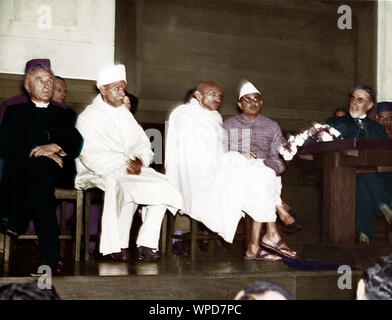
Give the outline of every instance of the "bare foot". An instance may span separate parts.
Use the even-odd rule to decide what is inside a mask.
[[[291,224],[295,222],[296,220],[285,210],[283,206],[276,206],[279,217],[281,220],[286,226]]]

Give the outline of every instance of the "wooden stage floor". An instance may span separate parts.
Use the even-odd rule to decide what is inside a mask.
[[[295,296],[297,300],[330,299],[354,299],[357,282],[363,271],[379,257],[392,253],[392,247],[382,240],[372,241],[371,245],[354,244],[349,246],[337,246],[316,241],[308,241],[302,230],[295,235],[284,235],[287,243],[298,252],[303,259],[312,259],[356,266],[356,270],[352,272],[351,289],[338,289],[338,279],[343,275],[335,270],[300,270],[291,268],[283,262],[243,261],[243,244],[238,240],[231,244],[227,244],[224,251],[216,253],[212,242],[207,252],[198,251],[195,262],[188,257],[177,256],[168,252],[159,263],[137,262],[133,260],[126,262],[116,262],[107,257],[103,257],[98,254],[92,255],[89,263],[73,264],[67,248],[64,256],[66,265],[64,275],[53,278],[52,282],[61,298],[76,300],[82,299],[93,300],[101,299],[116,300],[231,300],[239,290],[256,280],[262,279],[276,281],[286,286]],[[30,272],[37,272],[40,256],[37,244],[33,241],[20,241],[15,248],[13,259],[7,276],[0,277],[0,284],[16,281],[20,282],[32,279]]]

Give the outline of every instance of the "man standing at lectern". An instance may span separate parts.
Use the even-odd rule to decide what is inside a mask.
[[[356,232],[359,236],[359,242],[370,243],[369,237],[374,236],[376,231],[374,211],[384,216],[386,220],[390,225],[392,222],[392,210],[386,202],[387,200],[385,180],[382,173],[371,174],[371,172],[366,174],[357,174],[356,179],[356,222],[355,226]],[[364,139],[388,139],[387,133],[384,127],[380,124],[367,116],[368,111],[376,104],[376,95],[370,87],[362,85],[357,85],[352,90],[349,105],[349,115],[338,118],[328,118],[325,123],[337,129],[341,134],[340,139],[351,139],[355,138]]]

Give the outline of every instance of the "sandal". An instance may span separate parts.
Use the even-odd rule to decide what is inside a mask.
[[[292,223],[287,225],[286,224],[284,228],[285,232],[290,233],[296,232],[296,231],[300,230],[302,226],[296,221],[295,221]]]
[[[296,255],[290,255],[289,253],[295,254],[294,253],[291,249],[283,248],[281,248],[281,246],[284,242],[284,240],[282,238],[280,241],[273,246],[271,246],[267,244],[262,241],[260,241],[260,246],[269,251],[271,251],[275,253],[280,256],[291,258],[296,258]]]
[[[268,261],[281,261],[282,259],[281,257],[273,258],[267,258],[267,256],[272,256],[272,254],[268,252],[261,247],[260,247],[255,257],[251,257],[244,255],[244,259],[247,260],[251,260]],[[266,252],[265,254],[261,254],[261,252],[264,250]]]

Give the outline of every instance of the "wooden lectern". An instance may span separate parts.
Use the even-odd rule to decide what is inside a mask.
[[[355,242],[356,173],[373,173],[392,172],[392,140],[370,139],[346,139],[338,141],[313,143],[303,147],[298,153],[300,158],[308,160],[316,160],[323,171],[323,239],[334,243],[349,244]]]

